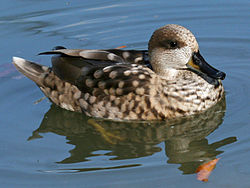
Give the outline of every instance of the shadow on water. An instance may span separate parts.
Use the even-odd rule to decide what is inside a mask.
[[[205,112],[197,115],[186,118],[164,122],[118,122],[89,118],[81,114],[75,113],[61,109],[53,104],[49,111],[45,114],[42,122],[39,128],[35,130],[29,140],[43,137],[38,134],[51,132],[59,135],[66,136],[68,143],[74,145],[74,149],[69,151],[70,157],[56,163],[68,164],[88,161],[90,157],[102,155],[111,156],[110,160],[130,159],[153,155],[153,154],[161,151],[161,148],[156,145],[164,141],[165,145],[165,153],[168,158],[167,163],[172,164],[180,164],[179,169],[185,174],[195,173],[198,166],[205,162],[211,161],[224,151],[216,150],[225,145],[230,144],[236,141],[236,137],[232,137],[224,138],[219,141],[209,144],[206,137],[222,124],[225,113],[226,106],[225,97],[219,103]],[[83,171],[102,170],[107,168],[88,168],[84,169],[70,169],[78,172]],[[110,150],[105,154],[94,154],[99,150]],[[131,167],[130,165],[126,166],[110,167],[108,169]]]

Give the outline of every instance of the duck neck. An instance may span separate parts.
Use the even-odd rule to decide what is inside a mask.
[[[155,73],[163,77],[168,80],[177,80],[181,79],[186,80],[194,80],[201,79],[201,78],[207,82],[207,83],[216,86],[214,87],[218,87],[219,83],[219,81],[210,77],[203,73],[199,72],[195,72],[191,70],[183,69],[179,70],[171,68],[163,69],[161,68],[160,70],[160,68],[153,71],[157,72]]]
[[[174,80],[178,77],[179,73],[179,71],[175,69],[167,68],[169,69],[158,68],[154,69],[154,70],[156,74],[161,76],[168,80]]]

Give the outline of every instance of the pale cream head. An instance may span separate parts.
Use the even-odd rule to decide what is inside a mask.
[[[150,40],[148,45],[150,61],[153,68],[156,73],[163,76],[173,74],[173,75],[177,74],[177,71],[187,67],[186,65],[192,56],[193,52],[198,52],[199,48],[195,36],[189,30],[182,26],[173,24],[169,24],[158,29],[154,32]]]

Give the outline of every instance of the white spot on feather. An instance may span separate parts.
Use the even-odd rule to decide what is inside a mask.
[[[125,76],[129,76],[131,73],[131,71],[130,70],[126,70],[124,73]]]
[[[145,80],[145,75],[144,74],[140,74],[139,77],[139,79],[143,80],[144,78]]]
[[[107,57],[109,60],[114,61],[116,55],[112,53],[109,53],[107,56]]]
[[[137,63],[140,61],[142,61],[142,57],[138,57],[136,58],[135,58],[134,62]]]
[[[74,111],[74,109],[70,104],[62,103],[61,102],[61,107],[67,110]]]
[[[130,53],[125,51],[125,52],[122,53],[122,55],[126,60],[130,55]]]
[[[110,66],[106,66],[108,67],[103,68],[103,72],[110,72],[113,67],[112,65]]]
[[[133,87],[137,87],[139,84],[140,83],[136,80],[135,79],[132,83]]]

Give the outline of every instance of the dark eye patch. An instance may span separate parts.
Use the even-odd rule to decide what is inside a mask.
[[[175,40],[167,39],[168,40],[164,40],[160,42],[160,45],[165,48],[170,49],[175,49],[183,47],[185,44],[179,41]]]
[[[171,40],[165,40],[161,41],[161,46],[162,46],[168,49],[175,49],[179,47],[179,45],[177,41]]]

